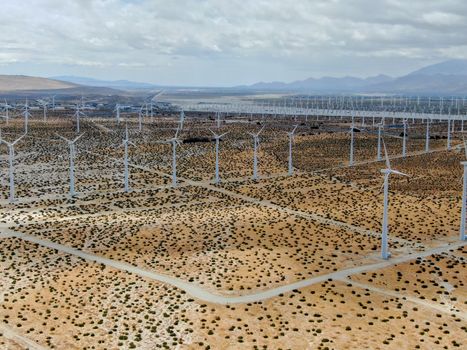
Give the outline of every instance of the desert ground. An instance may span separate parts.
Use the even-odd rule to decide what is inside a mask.
[[[349,165],[350,119],[342,118],[267,117],[252,115],[224,115],[218,131],[215,114],[187,113],[176,150],[178,186],[172,187],[172,144],[160,142],[172,138],[180,124],[178,114],[161,113],[152,118],[144,117],[140,131],[137,115],[123,114],[120,123],[112,117],[83,117],[80,122],[82,138],[76,142],[75,171],[76,196],[69,196],[69,148],[58,135],[73,139],[78,135],[72,113],[50,112],[46,122],[38,111],[29,119],[28,134],[14,146],[15,202],[9,203],[8,151],[4,143],[0,147],[0,302],[0,348],[9,349],[449,349],[467,347],[467,245],[459,237],[464,151],[460,124],[455,125],[451,150],[447,150],[446,123],[435,121],[431,127],[430,152],[425,152],[425,123],[420,120],[410,121],[406,157],[402,157],[402,125],[388,120],[383,133],[392,167],[409,175],[390,177],[389,240],[391,259],[381,259],[382,183],[385,160],[377,161],[377,127],[370,118],[354,132],[354,165]],[[24,133],[24,119],[17,117],[0,122],[1,138],[11,142]],[[214,183],[215,147],[210,130],[227,134],[220,143],[219,164],[221,183]],[[253,179],[253,139],[249,134],[263,129],[258,150],[258,180]],[[129,192],[124,192],[124,140],[126,127],[129,135]],[[298,125],[293,144],[293,175],[288,175],[288,135],[294,125]]]

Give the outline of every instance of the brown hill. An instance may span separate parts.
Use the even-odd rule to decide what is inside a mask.
[[[19,75],[0,75],[0,91],[4,92],[11,91],[38,90],[52,90],[74,88],[80,86],[71,83],[60,81],[44,78],[27,76]]]

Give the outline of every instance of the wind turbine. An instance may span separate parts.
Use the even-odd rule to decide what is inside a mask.
[[[47,119],[47,110],[48,102],[44,100],[40,100],[38,101],[41,106],[42,106],[43,110],[43,121],[45,122]]]
[[[25,128],[24,134],[26,134],[28,133],[28,129],[29,117],[31,117],[31,112],[30,114],[29,109],[28,100],[26,100],[26,101],[23,113],[22,114],[25,120],[25,124],[24,128]]]
[[[254,145],[254,150],[253,169],[253,179],[256,180],[257,180],[258,176],[257,175],[257,167],[258,163],[257,154],[257,150],[259,146],[259,136],[263,130],[264,129],[264,125],[256,134],[252,133],[247,133],[253,137]]]
[[[378,132],[377,149],[377,161],[381,161],[382,160],[381,149],[382,133],[383,125],[384,125],[382,120],[381,123],[378,124]]]
[[[74,197],[76,195],[75,188],[75,174],[74,161],[76,152],[75,151],[75,144],[84,134],[84,133],[71,140],[70,140],[60,135],[56,134],[57,136],[68,143],[69,149],[69,179],[70,189],[69,191],[70,197]]]
[[[402,157],[406,158],[406,151],[407,135],[407,131],[408,123],[407,119],[404,119],[403,122],[403,138],[402,153]]]
[[[451,150],[451,118],[449,115],[448,122],[447,139],[447,150]]]
[[[430,149],[430,118],[427,118],[426,123],[426,133],[425,148],[425,152],[428,153]]]
[[[217,127],[219,129],[221,125],[221,114],[219,111],[216,113]]]
[[[185,114],[183,110],[181,110],[180,115],[179,126],[179,130],[182,130],[184,125],[185,118]]]
[[[120,108],[121,108],[120,104],[117,103],[114,110],[116,113],[116,117],[117,123],[120,123]]]
[[[294,135],[298,125],[295,125],[292,131],[287,133],[289,138],[289,147],[288,166],[288,175],[291,176],[293,175],[293,165],[292,150],[292,146],[294,139]]]
[[[178,135],[180,129],[177,128],[175,135],[173,138],[163,141],[159,142],[161,143],[168,144],[172,144],[172,187],[176,187],[177,185],[177,173],[176,152],[176,146],[181,144],[180,138],[179,140]]]
[[[9,123],[9,110],[13,108],[12,106],[7,103],[6,98],[4,101],[3,108],[5,112],[5,115],[3,116],[5,119],[7,126]]]
[[[15,201],[15,194],[14,173],[14,155],[15,157],[14,146],[27,135],[26,134],[25,132],[24,134],[14,141],[12,142],[8,142],[4,140],[0,136],[0,143],[4,143],[7,147],[8,148],[9,168],[9,202],[12,203]]]
[[[219,184],[220,180],[219,171],[219,147],[220,139],[227,134],[228,134],[228,132],[221,134],[217,134],[213,131],[210,129],[209,129],[214,136],[216,143],[216,147],[215,166],[215,184]]]
[[[405,176],[409,176],[401,172],[392,169],[390,163],[389,158],[384,141],[383,139],[383,145],[385,154],[386,162],[386,169],[382,169],[381,171],[384,175],[384,182],[383,186],[384,190],[384,200],[382,230],[382,240],[381,242],[382,246],[381,251],[381,255],[383,259],[387,259],[390,257],[390,253],[388,251],[388,212],[389,178],[391,174],[393,174]]]
[[[81,113],[80,105],[78,104],[76,104],[74,116],[76,119],[76,133],[80,133],[80,117],[85,115],[82,111]]]
[[[462,164],[464,169],[463,178],[463,190],[461,208],[461,213],[460,234],[460,240],[463,241],[467,240],[467,236],[465,231],[466,225],[466,217],[467,207],[466,209],[467,203],[466,205],[467,197],[467,161],[464,161],[460,163]],[[465,139],[464,140],[464,145],[466,158],[467,160],[467,143]]]
[[[349,166],[353,166],[354,162],[354,127],[355,129],[354,120],[354,116],[352,116],[352,122],[350,130],[351,139],[350,146],[349,162]]]
[[[131,145],[135,146],[136,145],[129,140],[128,129],[127,125],[126,124],[125,133],[125,138],[122,143],[124,147],[124,189],[127,194],[130,190],[129,183],[129,171],[128,152],[128,146]]]

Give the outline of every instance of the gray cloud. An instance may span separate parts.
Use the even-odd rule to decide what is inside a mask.
[[[378,73],[400,74],[421,65],[449,58],[467,58],[467,3],[463,0],[414,0],[410,1],[394,0],[373,1],[369,0],[296,0],[292,2],[275,0],[176,0],[31,0],[27,1],[3,0],[0,16],[0,71],[7,72],[48,75],[59,74],[90,74],[104,78],[126,78],[173,84],[232,84],[247,83],[259,80],[290,80],[323,75],[368,75]]]

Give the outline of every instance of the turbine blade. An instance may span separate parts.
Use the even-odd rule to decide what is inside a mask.
[[[390,163],[386,147],[384,140],[384,138],[382,138],[382,140],[384,151],[385,156],[386,164],[387,169],[391,169]]]
[[[406,177],[410,176],[406,174],[396,170],[390,169],[390,173],[403,176],[408,176]]]
[[[55,133],[56,136],[63,140],[67,142],[69,142],[71,141],[62,136],[57,133]]]
[[[74,143],[80,139],[84,134],[85,136],[85,133],[82,133],[82,134],[76,137],[72,142],[73,143]]]
[[[257,136],[259,136],[264,129],[265,127],[264,125],[256,135]]]

